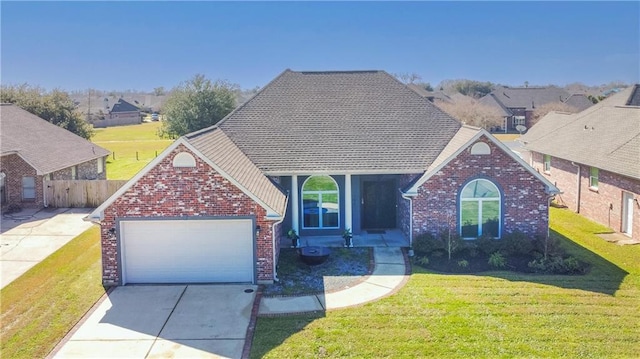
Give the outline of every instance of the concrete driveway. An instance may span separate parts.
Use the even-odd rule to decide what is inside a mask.
[[[61,358],[241,358],[247,330],[251,317],[257,286],[251,285],[141,285],[118,287],[110,292],[103,302],[98,305],[93,312],[88,314],[74,332],[64,340],[51,357]]]
[[[18,213],[3,215],[0,224],[0,288],[4,287],[23,274],[32,267],[44,259],[81,233],[93,226],[93,224],[82,220],[93,209],[81,208],[47,208],[38,210],[34,209],[24,209]]]

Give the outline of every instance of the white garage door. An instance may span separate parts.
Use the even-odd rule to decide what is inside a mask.
[[[120,221],[123,274],[123,283],[177,283],[254,282],[254,270],[253,223],[251,219],[218,219],[214,220],[166,220]]]

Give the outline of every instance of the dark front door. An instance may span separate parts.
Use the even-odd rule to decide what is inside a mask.
[[[383,229],[396,227],[396,194],[397,190],[395,180],[386,180],[382,181],[362,181],[362,229]]]

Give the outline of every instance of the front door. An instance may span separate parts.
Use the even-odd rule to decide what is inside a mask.
[[[396,227],[396,200],[397,190],[395,180],[368,181],[366,180],[362,182],[362,229],[387,229]]]
[[[632,236],[633,220],[633,214],[634,196],[630,193],[623,192],[623,209],[622,228],[622,232],[628,235],[628,236]]]

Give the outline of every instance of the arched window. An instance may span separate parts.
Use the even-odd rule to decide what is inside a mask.
[[[484,179],[477,179],[468,183],[463,189],[460,196],[460,233],[463,238],[476,238],[484,235],[488,235],[496,238],[500,238],[501,226],[501,195],[499,190],[495,184],[488,180]]]
[[[189,153],[185,152],[181,152],[177,154],[176,154],[173,160],[173,167],[196,167],[196,165],[195,158]]]
[[[339,228],[339,192],[337,183],[329,176],[312,176],[306,180],[302,187],[303,228]]]

